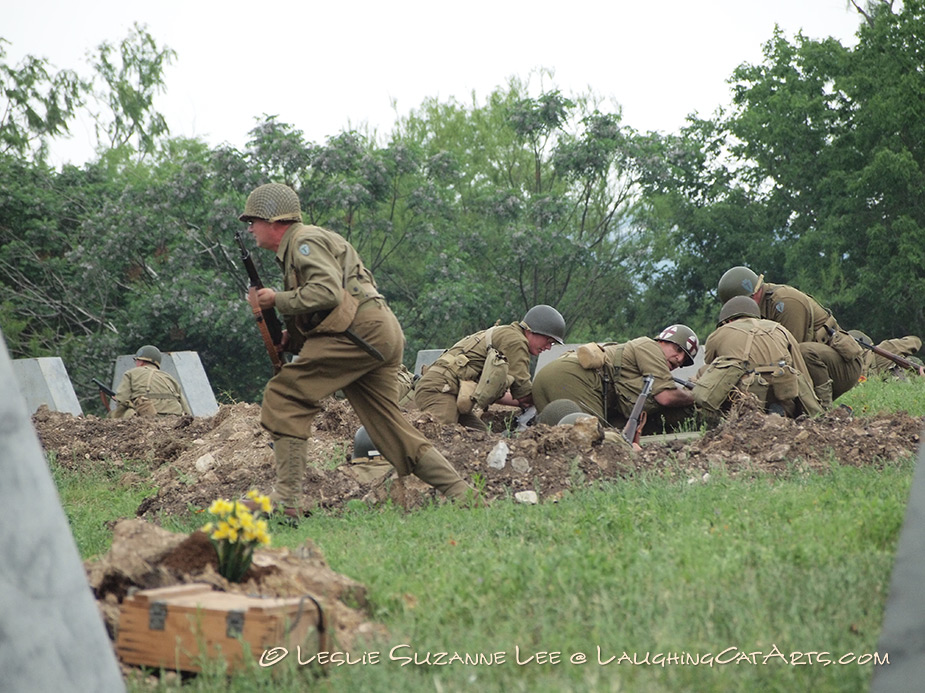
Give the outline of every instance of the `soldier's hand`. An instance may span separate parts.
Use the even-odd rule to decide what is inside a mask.
[[[268,288],[260,288],[256,293],[258,305],[263,310],[269,309],[275,307],[275,290]]]

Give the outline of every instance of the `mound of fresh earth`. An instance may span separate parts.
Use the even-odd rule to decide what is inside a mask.
[[[493,431],[483,433],[437,423],[429,414],[414,410],[405,412],[410,422],[435,444],[470,483],[483,489],[489,499],[533,490],[541,501],[554,499],[577,485],[653,472],[699,479],[705,472],[721,468],[733,475],[775,473],[797,466],[824,471],[834,459],[845,465],[881,465],[915,454],[925,419],[901,413],[856,418],[840,407],[819,418],[792,420],[748,410],[745,406],[701,437],[645,441],[642,452],[633,453],[622,446],[600,441],[597,432],[578,426],[532,426],[517,434],[506,431],[513,410],[494,408],[487,414]],[[100,464],[124,468],[121,484],[138,483],[138,462],[150,467],[158,493],[142,502],[137,514],[148,519],[205,508],[216,498],[237,498],[253,487],[267,493],[273,486],[274,470],[270,438],[259,424],[259,406],[254,404],[223,405],[213,418],[165,417],[120,421],[39,410],[32,419],[45,451],[55,453],[59,464],[74,469]],[[434,497],[432,489],[411,477],[399,485],[389,467],[352,464],[353,437],[360,423],[347,402],[331,398],[317,419],[309,445],[310,464],[305,479],[305,506],[338,509],[350,501],[378,502],[390,496],[411,508]]]

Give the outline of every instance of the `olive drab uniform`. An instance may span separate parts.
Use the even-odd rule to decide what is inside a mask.
[[[861,372],[863,355],[861,346],[844,330],[840,328],[834,316],[810,296],[790,286],[765,283],[764,294],[759,305],[762,318],[778,322],[788,329],[798,343],[817,397],[824,409],[831,407],[833,401],[856,385]]]
[[[415,385],[414,400],[419,409],[430,412],[442,423],[458,423],[474,430],[488,430],[479,415],[479,409],[485,409],[509,390],[515,399],[522,399],[531,395],[533,387],[530,375],[530,353],[525,331],[527,327],[522,321],[506,325],[498,325],[465,337],[443,353],[426,371]]]
[[[290,337],[289,349],[299,357],[286,365],[268,382],[263,398],[261,424],[273,435],[277,468],[277,486],[270,498],[275,502],[300,508],[308,436],[323,399],[341,389],[378,449],[402,477],[412,473],[453,499],[464,496],[469,487],[452,466],[403,416],[398,405],[398,377],[404,346],[404,336],[399,324],[353,246],[341,236],[323,228],[294,223],[288,227],[277,250],[277,259],[284,276],[284,290],[276,293],[275,305],[285,320]]]
[[[803,413],[814,415],[822,412],[822,408],[815,396],[798,343],[785,327],[778,322],[752,317],[740,317],[722,325],[709,335],[705,344],[705,363],[697,374],[693,391],[695,403],[709,414],[720,414],[734,389],[753,393],[766,409],[773,404],[778,404],[787,415],[793,417]]]
[[[901,372],[902,368],[894,362],[867,349],[863,349],[863,356],[862,377],[868,377]],[[885,340],[876,346],[893,354],[909,359],[921,349],[922,342],[919,337],[911,335],[901,338]]]
[[[653,397],[663,391],[677,388],[664,353],[656,340],[646,337],[640,337],[624,343],[608,343],[597,345],[586,345],[578,350],[568,352],[546,364],[534,377],[534,402],[540,414],[550,402],[563,399],[574,401],[584,411],[616,427],[623,428],[644,385],[644,377],[651,374],[654,378],[651,394],[644,406],[649,419],[644,430],[651,431],[658,430],[659,426],[655,419],[661,417],[665,424],[677,423],[693,414],[692,407],[661,407]],[[586,355],[593,354],[595,346],[602,352],[596,357]]]
[[[129,418],[133,416],[154,416],[162,414],[187,415],[191,414],[190,408],[178,382],[169,374],[162,371],[154,364],[148,364],[127,370],[121,379],[114,398],[118,405],[110,414],[110,418]]]

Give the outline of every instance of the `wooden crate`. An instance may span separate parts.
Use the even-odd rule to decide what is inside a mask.
[[[217,591],[204,584],[187,584],[140,591],[126,598],[121,606],[116,646],[117,657],[129,664],[193,672],[201,671],[205,659],[223,657],[230,670],[242,667],[246,642],[253,659],[258,661],[265,650],[283,646],[295,655],[297,646],[301,648],[302,658],[326,649],[324,619],[320,605],[310,596],[290,598],[263,598]]]

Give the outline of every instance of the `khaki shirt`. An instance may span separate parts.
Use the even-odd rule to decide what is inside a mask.
[[[530,354],[524,326],[519,322],[491,327],[490,345],[504,356],[508,365],[508,376],[514,378],[510,388],[511,395],[516,399],[523,399],[532,393],[532,381],[530,375]],[[468,336],[455,344],[436,361],[434,365],[443,367],[451,372],[460,380],[479,381],[488,353],[489,341],[486,337],[489,330],[484,330]],[[424,379],[431,380],[426,373],[418,385],[420,387]],[[461,360],[466,360],[465,365],[458,365]],[[459,359],[460,355],[466,358]]]
[[[895,355],[906,357],[916,354],[921,349],[922,343],[920,337],[910,335],[902,338],[885,340],[876,346]],[[864,349],[862,374],[867,377],[872,375],[886,373],[899,366],[891,360],[876,354],[868,349]]]
[[[282,238],[276,256],[284,276],[284,289],[276,293],[275,306],[283,316],[292,337],[297,332],[306,334],[343,301],[344,288],[349,286],[352,294],[360,304],[370,299],[380,297],[372,274],[365,266],[353,246],[338,234],[319,227],[296,223],[289,226]]]
[[[605,358],[611,367],[619,366],[619,371],[614,379],[613,388],[618,398],[619,407],[624,416],[629,416],[636,401],[644,386],[644,376],[649,375],[655,376],[650,396],[646,401],[645,410],[650,413],[663,409],[654,399],[655,395],[670,389],[678,389],[672,378],[670,368],[664,353],[656,340],[648,337],[640,337],[621,344],[612,344],[604,346]]]
[[[827,341],[818,337],[824,333],[825,326],[835,322],[830,313],[813,298],[793,287],[767,283],[765,287],[765,292],[760,305],[761,317],[782,324],[798,342]]]
[[[183,395],[179,384],[172,376],[152,364],[133,368],[125,372],[116,391],[115,398],[118,407],[110,413],[111,418],[124,418],[129,411],[133,409],[131,402],[139,397],[145,396],[150,400],[158,414],[192,414],[187,401]]]
[[[724,357],[748,363],[751,368],[774,365],[782,361],[805,376],[808,372],[797,342],[789,331],[779,323],[769,320],[747,317],[743,317],[721,326],[708,336],[704,348],[705,367],[701,368],[701,372],[717,358]]]

